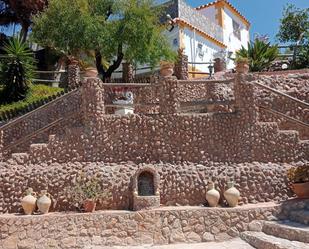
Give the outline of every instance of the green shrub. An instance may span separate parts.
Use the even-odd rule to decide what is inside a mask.
[[[250,71],[254,72],[258,72],[262,71],[270,66],[273,61],[277,58],[278,54],[278,49],[277,45],[271,46],[269,42],[267,42],[257,39],[252,43],[248,43],[248,49],[247,49],[242,46],[242,48],[236,52],[236,61],[240,59],[241,58],[246,58],[250,61],[249,62]]]
[[[4,49],[6,58],[4,60],[1,65],[1,81],[4,86],[3,93],[0,99],[0,103],[9,103],[21,100],[25,98],[30,84],[34,74],[34,67],[35,61],[32,53],[26,44],[19,39],[13,38],[5,45]]]
[[[22,110],[26,107],[36,102],[44,99],[50,96],[54,95],[63,90],[62,88],[57,88],[51,87],[44,85],[29,85],[29,90],[26,95],[24,99],[20,101],[11,103],[9,104],[4,104],[0,105],[0,115],[5,112],[8,111],[18,111]],[[4,94],[4,90],[0,88],[0,98]]]

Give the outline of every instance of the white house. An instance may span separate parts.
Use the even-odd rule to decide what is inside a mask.
[[[208,65],[198,63],[207,63],[211,62],[216,58],[226,58],[227,68],[230,69],[234,68],[234,62],[230,59],[241,46],[247,47],[250,37],[249,33],[250,27],[250,22],[233,6],[226,0],[219,0],[202,5],[196,8],[192,8],[183,0],[173,0],[164,4],[167,6],[166,12],[171,18],[174,27],[168,35],[174,49],[183,48],[191,63],[191,67],[195,66],[195,70],[204,72],[208,72]]]

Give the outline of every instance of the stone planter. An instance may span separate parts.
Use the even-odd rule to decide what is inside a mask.
[[[247,74],[249,71],[249,66],[247,62],[237,62],[236,67],[236,72],[239,73]]]
[[[41,197],[37,200],[37,204],[39,211],[43,214],[47,214],[49,211],[49,207],[50,209],[51,203],[52,203],[50,194],[49,193],[48,194],[46,190],[42,190],[41,193]]]
[[[36,200],[37,202],[36,193],[32,191],[34,190],[31,188],[29,188],[26,192],[26,196],[21,200],[21,204],[23,208],[25,214],[27,215],[31,215],[34,211],[36,207]]]
[[[228,182],[227,187],[229,188],[224,192],[224,196],[228,203],[230,207],[235,207],[239,204],[238,203],[240,197],[240,193],[234,186],[234,182],[230,181],[232,182]]]
[[[96,68],[94,67],[89,67],[85,69],[84,74],[83,72],[84,77],[90,77],[88,78],[96,77],[98,76],[98,72]]]
[[[209,183],[208,186],[208,190],[206,194],[206,199],[210,207],[217,207],[218,204],[220,199],[220,195],[219,191],[216,190],[214,184],[215,183]]]
[[[298,198],[305,199],[309,198],[309,182],[305,182],[307,183],[295,183],[291,185],[291,187],[293,191],[297,196]]]
[[[87,200],[85,200],[83,204],[84,210],[85,212],[90,213],[94,212],[96,207],[96,201],[89,199]]]
[[[150,196],[138,196],[136,193],[133,198],[133,210],[135,211],[151,209],[160,207],[160,195]]]

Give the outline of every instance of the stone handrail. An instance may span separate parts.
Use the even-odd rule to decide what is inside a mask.
[[[304,101],[298,99],[282,92],[280,91],[265,85],[257,82],[254,82],[257,86],[272,92],[279,95],[283,96],[290,99],[291,100],[300,104],[303,105],[308,108],[309,107],[309,103],[307,103]]]
[[[270,108],[268,108],[264,106],[259,106],[259,108],[264,110],[270,113],[281,117],[289,120],[290,121],[295,122],[304,127],[309,128],[309,124],[306,123],[294,118],[280,112],[274,110]]]
[[[65,98],[69,97],[69,96],[74,94],[80,90],[81,89],[77,88],[72,91],[57,98],[51,101],[46,104],[35,109],[7,123],[0,127],[0,130],[5,130],[15,125],[16,125],[16,123],[20,122],[31,116],[34,112],[35,113],[40,110],[47,109],[49,106],[58,102]]]
[[[180,80],[177,82],[181,85],[190,84],[227,84],[234,83],[235,79],[233,78],[229,79],[225,79],[221,80],[223,79],[217,80],[213,79],[207,80]]]
[[[61,118],[65,118],[70,114],[79,112],[80,108],[81,98],[81,92],[80,88],[78,88],[56,99],[51,101],[44,105],[22,116],[17,118],[6,124],[0,127],[0,131],[3,135],[2,137],[1,146],[4,147],[14,143],[22,138],[34,133],[56,121]]]

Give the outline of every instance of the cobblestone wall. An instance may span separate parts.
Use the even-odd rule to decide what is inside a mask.
[[[187,163],[174,164],[164,163],[146,165],[157,169],[160,176],[160,188],[161,204],[168,206],[183,205],[193,205],[198,206],[206,203],[205,197],[207,185],[209,181],[215,182],[217,188],[221,193],[221,205],[226,206],[225,200],[222,197],[229,179],[235,180],[235,186],[239,189],[242,198],[241,204],[284,200],[292,196],[292,194],[288,186],[286,171],[291,166],[286,164],[264,163],[242,163],[242,164],[206,162],[202,164]],[[28,164],[26,165],[22,163],[4,163],[0,165],[1,174],[0,177],[0,213],[4,213],[21,212],[20,200],[23,196],[26,189],[31,187],[37,192],[46,189],[53,197],[54,205],[52,210],[60,211],[75,210],[67,196],[65,195],[64,190],[72,185],[73,180],[82,171],[89,175],[98,174],[101,180],[102,185],[107,194],[97,209],[132,209],[133,187],[133,179],[139,168],[145,166],[145,164],[135,164],[131,162],[115,163],[95,162],[97,163],[50,163]]]
[[[206,242],[215,240],[220,241],[235,237],[242,231],[248,229],[248,224],[255,219],[260,220],[266,220],[271,219],[278,211],[280,208],[274,205],[255,208],[247,208],[243,209],[237,208],[232,209],[178,208],[167,210],[160,210],[137,212],[106,212],[91,214],[56,214],[45,216],[29,217],[0,216],[0,249],[23,248],[39,248],[72,249],[91,248],[91,246],[108,246],[152,244],[165,244],[185,242],[189,243]]]

